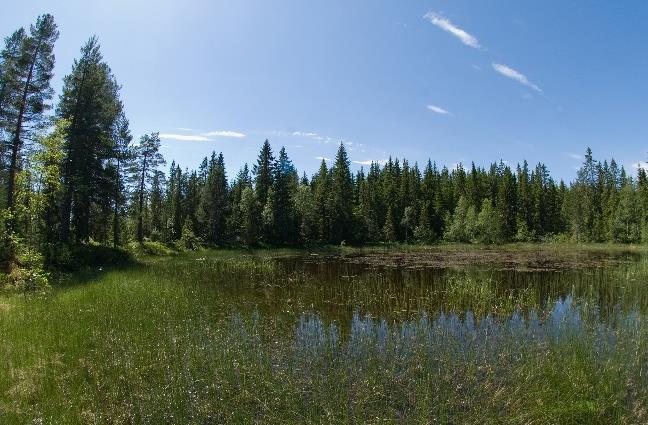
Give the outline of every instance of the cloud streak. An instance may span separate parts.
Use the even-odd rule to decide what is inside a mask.
[[[374,163],[381,165],[383,165],[389,161],[386,159],[381,159],[379,160],[368,160],[358,161],[356,160],[352,161],[352,163],[360,165],[366,165],[368,166],[373,164]]]
[[[211,131],[203,134],[203,136],[210,137],[221,137],[240,138],[244,138],[247,136],[244,134],[239,132],[226,130],[221,130],[217,131]]]
[[[497,63],[492,63],[493,69],[500,74],[506,77],[514,80],[530,88],[539,93],[542,93],[542,89],[530,81],[525,75],[514,69],[506,65]]]
[[[427,105],[427,109],[435,113],[443,115],[452,115],[450,112],[445,109],[435,105]]]
[[[182,141],[210,141],[210,139],[204,136],[198,135],[188,135],[172,134],[164,133],[159,135],[160,139],[164,139]]]
[[[164,133],[159,136],[162,139],[181,141],[197,141],[202,142],[213,141],[214,136],[215,137],[242,138],[247,136],[243,133],[234,131],[224,130],[219,130],[198,134],[184,134]],[[181,128],[182,131],[189,131],[190,129]]]
[[[423,17],[439,28],[449,33],[459,39],[463,44],[476,49],[480,49],[481,46],[477,38],[454,24],[448,19],[438,13],[430,11]]]
[[[292,134],[292,136],[297,137],[316,137],[319,135],[316,133],[312,132],[294,131]]]

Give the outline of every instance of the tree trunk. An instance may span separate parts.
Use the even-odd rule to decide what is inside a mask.
[[[11,148],[11,156],[9,172],[9,178],[7,188],[7,207],[10,211],[13,210],[15,185],[18,163],[18,158],[21,142],[21,136],[26,105],[29,88],[33,76],[33,72],[36,60],[37,54],[40,48],[40,43],[34,52],[25,84],[20,104],[14,136]]]
[[[68,149],[66,161],[66,167],[64,181],[67,187],[62,206],[61,229],[61,241],[67,243],[69,240],[71,221],[72,207],[72,202],[74,190],[74,186],[72,180],[71,151]],[[75,111],[68,135],[76,133],[76,129],[78,125],[78,114],[80,110],[81,99],[81,94],[83,90],[88,69],[87,62],[84,66],[81,80],[79,86],[77,97],[75,104]]]
[[[145,180],[147,164],[147,158],[148,157],[144,156],[143,161],[142,172],[140,181],[139,194],[139,198],[138,219],[137,236],[139,244],[143,242],[144,233],[143,228],[143,214],[144,194]]]
[[[121,193],[120,186],[120,162],[118,158],[117,163],[117,181],[115,193],[114,207],[113,222],[113,247],[117,248],[116,247],[120,245],[119,224],[119,205]]]

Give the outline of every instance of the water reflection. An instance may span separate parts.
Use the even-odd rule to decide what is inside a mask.
[[[356,258],[339,256],[300,256],[274,259],[288,278],[273,284],[233,291],[230,295],[242,303],[272,314],[296,315],[305,312],[313,312],[332,319],[348,321],[356,311],[390,319],[414,317],[423,311],[432,314],[445,311],[506,314],[516,309],[544,308],[546,303],[572,294],[577,302],[586,302],[598,305],[605,316],[617,306],[648,311],[648,261],[636,253],[568,253],[568,260],[555,267],[544,261],[545,267],[539,268],[535,260],[532,267],[517,263],[515,268],[505,263],[437,267],[428,265],[398,264],[387,261],[382,266],[374,261],[360,261]]]

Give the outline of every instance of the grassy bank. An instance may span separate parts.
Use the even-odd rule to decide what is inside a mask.
[[[405,422],[484,423],[639,423],[647,420],[646,379],[648,328],[643,318],[621,313],[611,321],[602,322],[590,306],[559,308],[563,316],[540,311],[538,322],[508,315],[521,300],[502,306],[499,318],[485,319],[486,308],[499,301],[478,282],[461,281],[444,293],[456,310],[481,301],[485,309],[471,322],[466,315],[424,318],[397,315],[385,322],[347,313],[336,321],[318,316],[301,316],[301,311],[326,311],[331,296],[324,291],[320,305],[308,305],[301,291],[311,287],[326,291],[324,279],[286,270],[265,258],[268,252],[235,252],[211,251],[152,258],[125,268],[80,274],[44,295],[13,295],[0,297],[0,423],[224,423],[400,423]],[[389,282],[378,274],[349,285],[353,302],[367,310],[394,297],[388,290],[375,294]],[[280,286],[282,299],[274,299]]]

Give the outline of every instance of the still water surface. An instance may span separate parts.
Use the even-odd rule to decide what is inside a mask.
[[[553,252],[545,250],[517,252],[482,251],[479,256],[469,252],[379,253],[346,256],[336,255],[303,255],[273,258],[286,277],[270,284],[251,287],[235,287],[228,289],[230,299],[237,304],[251,306],[266,314],[294,316],[303,312],[313,312],[330,319],[346,321],[357,311],[379,317],[396,319],[415,316],[423,312],[433,315],[441,311],[461,313],[470,310],[478,314],[507,314],[516,309],[546,309],[547,303],[570,294],[579,302],[598,306],[604,316],[618,308],[648,311],[648,257],[638,252],[617,250],[609,251],[567,251]]]

